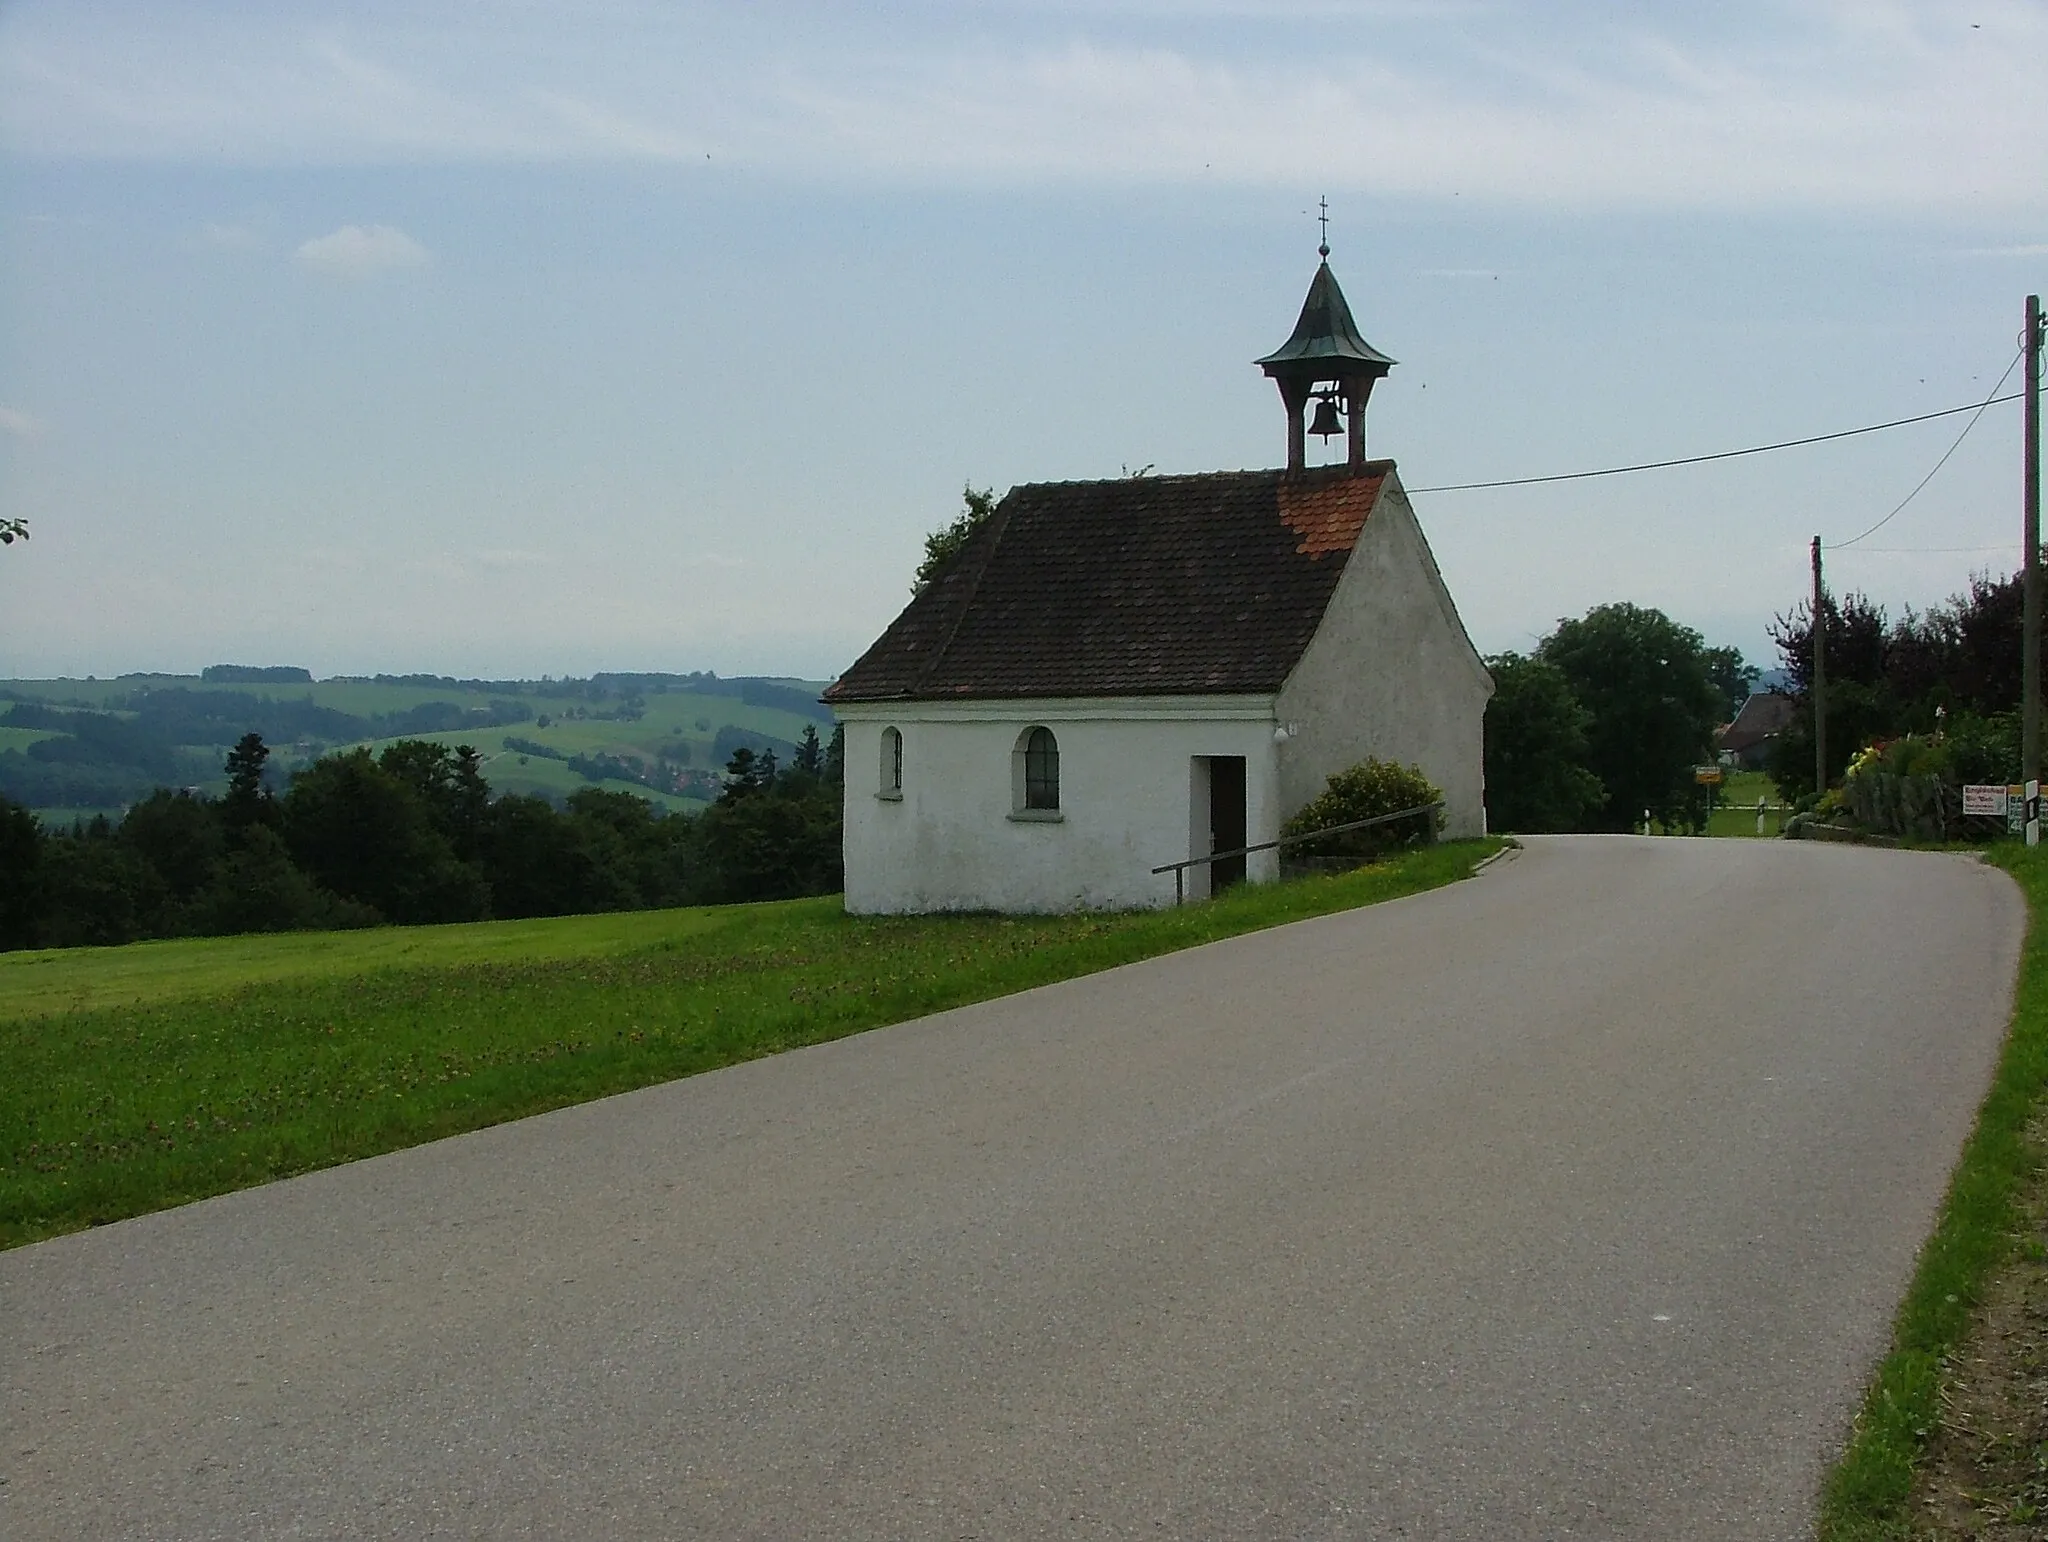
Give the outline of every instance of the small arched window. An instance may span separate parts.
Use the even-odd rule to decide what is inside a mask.
[[[881,736],[879,794],[886,798],[901,797],[903,782],[903,740],[900,731],[893,727],[884,728]]]
[[[1059,789],[1059,755],[1055,735],[1043,726],[1029,730],[1024,743],[1024,807],[1028,810],[1056,810],[1060,808]]]

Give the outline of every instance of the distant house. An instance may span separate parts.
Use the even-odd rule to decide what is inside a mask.
[[[1760,769],[1765,766],[1772,746],[1778,737],[1793,721],[1796,708],[1792,696],[1776,691],[1758,691],[1750,694],[1732,721],[1717,734],[1716,746],[1722,756],[1747,769]]]
[[[1364,458],[1363,411],[1372,385],[1393,363],[1365,344],[1325,260],[1287,346],[1259,362],[1279,383],[1289,422],[1288,469],[1019,486],[824,697],[845,724],[845,903],[852,912],[1122,908],[1172,903],[1175,881],[1153,867],[1274,839],[1283,821],[1321,791],[1329,775],[1370,755],[1417,764],[1445,790],[1449,834],[1484,831],[1482,721],[1493,684],[1465,631],[1391,461]],[[1190,872],[1192,895],[1235,880],[1277,877],[1278,859],[1268,851]],[[1306,467],[1303,412],[1314,399],[1317,431],[1348,434],[1344,464]]]

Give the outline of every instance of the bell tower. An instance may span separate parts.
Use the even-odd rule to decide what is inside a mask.
[[[1276,383],[1288,416],[1287,471],[1305,470],[1305,434],[1312,431],[1326,439],[1341,431],[1347,434],[1347,467],[1356,474],[1365,463],[1364,413],[1374,382],[1385,376],[1396,361],[1378,352],[1360,335],[1344,296],[1328,264],[1327,217],[1323,214],[1325,233],[1318,250],[1322,260],[1310,286],[1293,334],[1278,350],[1255,361]],[[1305,426],[1303,414],[1311,398],[1317,403],[1313,422]]]

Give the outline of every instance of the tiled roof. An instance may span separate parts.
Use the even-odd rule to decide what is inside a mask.
[[[954,559],[824,696],[828,702],[1147,694],[1258,694],[1277,690],[1306,650],[1393,463],[1379,460],[1355,475],[1340,465],[1295,474],[1265,471],[1027,485],[1013,489]]]
[[[1781,692],[1765,691],[1750,693],[1732,721],[1718,734],[1718,747],[1731,752],[1741,752],[1783,732],[1792,722],[1797,708],[1793,698]]]

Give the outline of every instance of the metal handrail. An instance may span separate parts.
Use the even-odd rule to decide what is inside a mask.
[[[1215,853],[1153,868],[1153,876],[1173,871],[1176,881],[1176,907],[1184,902],[1185,871],[1190,868],[1253,853],[1319,839],[1334,835],[1388,823],[1443,809],[1446,805],[1440,801],[1383,815]]]

